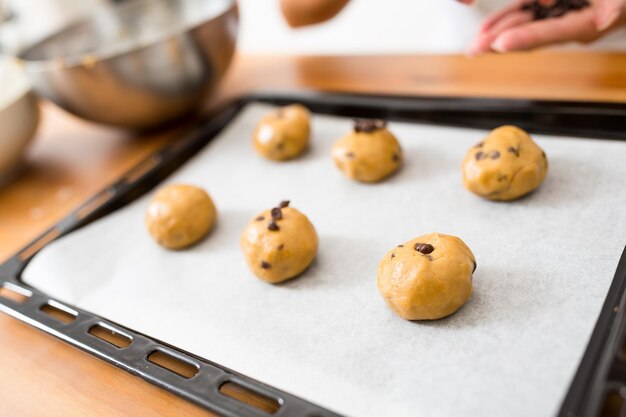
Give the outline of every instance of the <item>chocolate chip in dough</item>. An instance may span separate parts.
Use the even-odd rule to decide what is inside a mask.
[[[472,273],[475,272],[475,271],[477,267],[477,265],[476,261],[472,261],[473,263],[473,269]]]
[[[274,221],[282,219],[282,212],[280,207],[276,207],[271,209],[271,216]]]
[[[481,151],[480,151],[475,154],[475,159],[478,161],[484,158],[485,157],[485,153]]]
[[[415,250],[421,253],[426,255],[431,253],[434,251],[434,247],[430,244],[420,243],[416,243],[415,246]]]
[[[265,261],[261,261],[260,266],[263,269],[271,269],[271,264]]]
[[[279,203],[279,208],[284,208],[289,206],[290,202],[289,200],[284,200]]]
[[[354,132],[370,133],[379,130],[384,129],[388,123],[384,120],[376,119],[355,119],[354,122]]]
[[[390,257],[392,259],[396,256],[395,253],[392,253]]]
[[[284,248],[284,244],[280,244],[277,248],[277,250],[283,250]]]
[[[493,151],[488,154],[489,158],[494,159],[498,159],[500,156],[500,152],[498,151]]]
[[[345,155],[345,157],[349,159],[353,159],[355,158],[355,154],[352,152],[347,152]]]
[[[257,221],[262,221],[266,218],[264,216],[260,216],[255,219]]]
[[[267,225],[268,230],[273,231],[277,231],[280,229],[276,222],[273,219],[269,221],[268,226]]]
[[[401,244],[397,246],[397,247],[401,248],[405,246]]]
[[[520,156],[519,151],[519,149],[512,146],[508,148],[508,152],[512,153],[513,154],[517,157],[519,157]]]
[[[484,142],[481,142],[477,144],[473,147],[478,148],[482,148],[484,144]]]
[[[392,156],[392,161],[394,162],[398,162],[400,161],[400,157],[399,154],[395,153]]]

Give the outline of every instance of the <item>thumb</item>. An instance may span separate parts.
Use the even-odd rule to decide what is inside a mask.
[[[598,6],[597,6],[594,18],[594,25],[598,31],[603,31],[609,28],[612,24],[616,22],[623,12],[625,3],[625,0],[601,0]]]

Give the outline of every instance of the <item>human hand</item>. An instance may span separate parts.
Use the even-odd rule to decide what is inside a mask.
[[[626,0],[590,0],[591,6],[584,9],[570,12],[560,17],[541,20],[533,20],[532,12],[520,10],[522,6],[529,0],[515,0],[508,6],[490,15],[481,26],[479,33],[467,51],[469,55],[474,56],[490,52],[506,52],[526,50],[549,45],[570,42],[589,43],[603,36],[615,28],[625,23]]]

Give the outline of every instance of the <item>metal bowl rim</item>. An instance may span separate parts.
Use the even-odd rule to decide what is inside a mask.
[[[177,37],[204,25],[219,19],[237,8],[237,0],[222,0],[226,3],[224,10],[203,21],[190,24],[179,24],[161,32],[147,41],[143,40],[138,40],[134,42],[125,43],[119,48],[112,48],[80,53],[57,58],[31,60],[22,58],[24,53],[47,41],[72,27],[87,24],[95,18],[95,13],[91,14],[87,17],[65,26],[22,50],[17,55],[15,59],[20,66],[29,72],[42,72],[79,67],[85,65],[85,59],[94,59],[97,63],[136,52]],[[112,8],[118,13],[126,9],[145,6],[147,4],[173,0],[142,0],[134,3]]]

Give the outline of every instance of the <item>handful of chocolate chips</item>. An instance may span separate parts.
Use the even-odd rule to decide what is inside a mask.
[[[529,11],[533,14],[533,20],[539,20],[559,17],[564,15],[573,10],[581,10],[590,6],[590,2],[587,0],[533,0],[522,5],[520,10]]]

